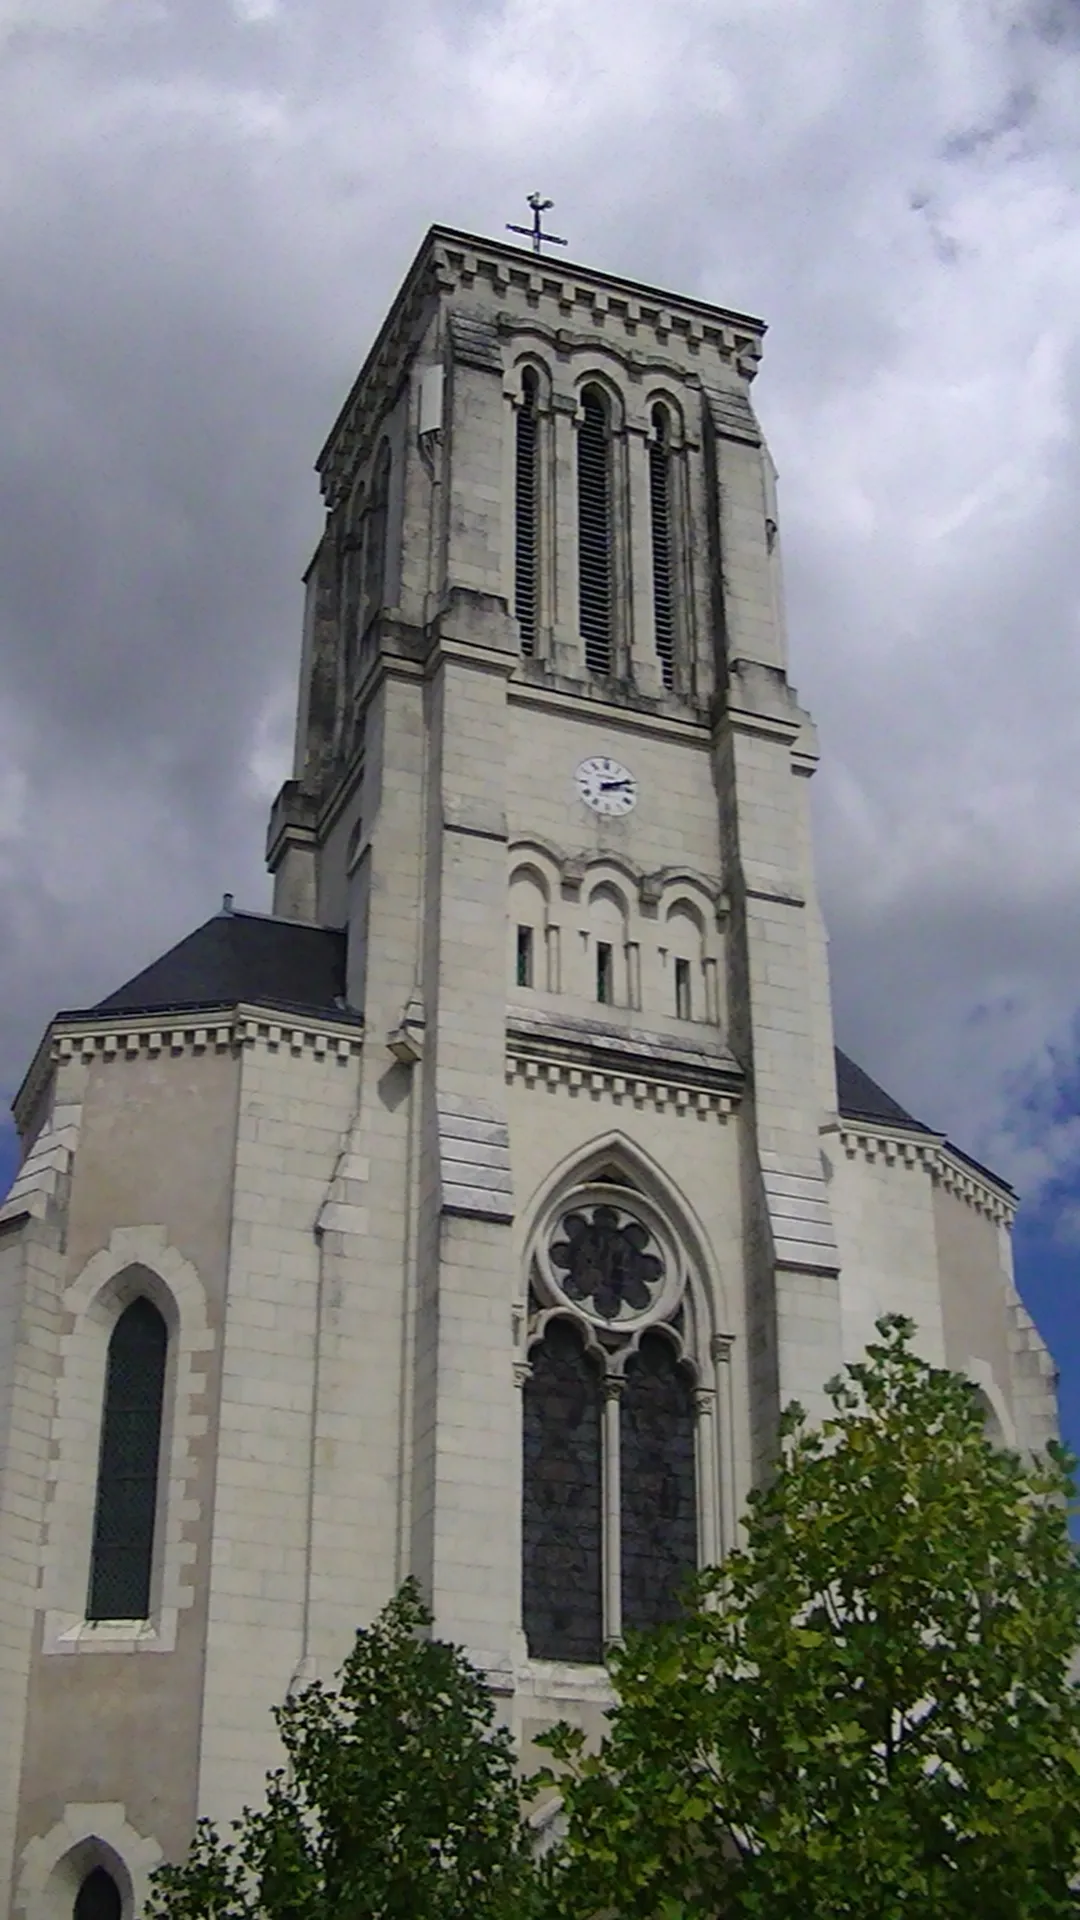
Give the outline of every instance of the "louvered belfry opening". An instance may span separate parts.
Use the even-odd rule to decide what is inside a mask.
[[[674,687],[675,625],[673,594],[672,516],[671,499],[672,471],[670,440],[670,423],[666,410],[658,405],[653,409],[652,420],[654,436],[649,445],[649,464],[655,637],[664,688]]]
[[[376,459],[366,520],[364,547],[364,604],[362,617],[365,628],[381,609],[385,600],[387,564],[388,512],[391,460],[390,447],[384,442]]]
[[[149,1612],[168,1331],[161,1315],[149,1300],[140,1296],[119,1317],[109,1343],[87,1616],[93,1620],[145,1619]]]
[[[600,389],[590,386],[582,394],[583,419],[579,425],[577,443],[579,560],[579,617],[587,670],[598,675],[611,675],[613,659],[612,524],[611,501],[611,445],[608,410]]]
[[[535,653],[538,612],[538,384],[536,372],[531,368],[525,368],[522,379],[522,399],[517,411],[516,430],[515,523],[515,612],[518,621],[522,653],[529,657]]]

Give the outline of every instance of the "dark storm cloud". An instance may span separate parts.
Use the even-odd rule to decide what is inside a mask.
[[[758,399],[781,469],[795,679],[822,726],[821,856],[842,1033],[911,1104],[1035,1182],[1078,1152],[1049,1102],[1016,1097],[1022,1077],[1048,1073],[1076,1014],[1080,832],[1074,825],[1080,681],[1076,561],[1080,200],[1076,166],[1077,9],[1061,0],[1011,12],[991,1],[592,0],[507,0],[503,5],[325,0],[0,1],[0,860],[1,1078],[14,1085],[53,1006],[88,1003],[213,909],[223,888],[265,905],[260,859],[267,802],[288,768],[302,570],[319,522],[311,460],[422,231],[433,218],[498,234],[536,184],[553,196],[574,257],[763,313],[772,323]]]

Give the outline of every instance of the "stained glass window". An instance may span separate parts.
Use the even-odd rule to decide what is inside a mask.
[[[524,1389],[523,1559],[523,1620],[529,1651],[534,1657],[598,1663],[602,1656],[601,1437],[602,1405],[600,1381],[577,1329],[562,1319],[549,1322],[544,1339],[531,1351],[531,1372]]]
[[[149,1612],[167,1340],[167,1329],[160,1313],[147,1298],[136,1299],[118,1319],[109,1343],[87,1617],[91,1619],[145,1619]]]
[[[569,1299],[589,1307],[604,1320],[615,1320],[623,1308],[638,1312],[648,1308],[663,1277],[663,1263],[647,1228],[637,1219],[621,1217],[616,1207],[602,1204],[567,1213],[560,1222],[550,1250],[551,1265],[561,1272],[563,1288]]]
[[[74,1903],[73,1920],[122,1920],[122,1899],[113,1877],[103,1868],[97,1867],[82,1882]]]
[[[638,1353],[628,1367],[620,1407],[622,1615],[624,1629],[647,1629],[678,1615],[680,1592],[697,1567],[695,1415],[692,1387],[668,1340],[656,1333],[643,1337]]]

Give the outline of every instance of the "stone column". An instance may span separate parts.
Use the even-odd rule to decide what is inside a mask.
[[[603,1549],[604,1611],[604,1637],[607,1642],[620,1640],[622,1633],[621,1589],[621,1450],[620,1409],[624,1377],[610,1374],[604,1377],[603,1450]]]

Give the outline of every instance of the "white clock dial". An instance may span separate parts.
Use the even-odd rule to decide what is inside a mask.
[[[625,814],[633,808],[637,799],[637,782],[632,773],[621,763],[607,757],[593,757],[582,761],[576,770],[576,786],[581,797],[595,813],[607,816]]]

